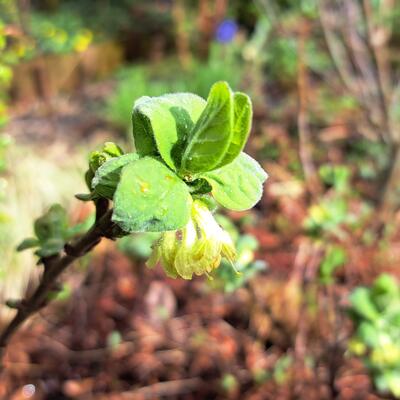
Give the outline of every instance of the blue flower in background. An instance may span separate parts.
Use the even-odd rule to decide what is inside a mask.
[[[224,20],[218,25],[215,36],[217,41],[221,43],[228,43],[232,41],[238,29],[238,26],[235,21],[231,20]]]

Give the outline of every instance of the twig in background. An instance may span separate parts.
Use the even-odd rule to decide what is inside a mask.
[[[310,129],[307,109],[308,105],[308,77],[305,57],[305,47],[309,32],[309,28],[306,22],[304,21],[300,29],[300,35],[298,45],[298,86],[299,102],[298,119],[299,141],[299,152],[304,172],[306,184],[309,191],[314,197],[318,197],[322,191],[321,185],[313,160],[312,152],[313,148],[312,143],[312,138]]]
[[[173,3],[172,8],[172,12],[175,23],[176,28],[175,39],[178,57],[182,67],[185,69],[189,68],[192,62],[192,58],[190,50],[190,46],[188,34],[185,27],[186,15],[184,2],[182,0],[178,0]]]
[[[368,42],[374,53],[378,68],[377,69],[387,111],[389,109],[390,99],[392,96],[392,81],[389,54],[387,45],[392,34],[392,29],[391,24],[389,24],[388,18],[393,10],[394,6],[394,0],[383,0],[380,4],[380,14],[381,24],[378,25],[374,20],[372,5],[368,0],[363,0],[363,9],[367,26]]]
[[[120,393],[117,394],[118,398],[127,400],[132,399],[151,399],[163,397],[178,396],[189,393],[193,392],[201,387],[204,383],[202,379],[198,378],[190,378],[186,379],[164,382],[160,382],[134,390]],[[105,400],[111,398],[112,394],[108,395],[99,397],[99,400]]]
[[[214,1],[206,0],[199,0],[197,24],[199,33],[198,54],[201,59],[207,59],[211,42],[215,32],[217,24],[223,19],[226,14],[228,4],[228,0],[218,0]]]
[[[371,2],[366,0],[360,3],[355,0],[338,1],[330,0],[324,0],[319,3],[320,20],[332,60],[346,88],[357,100],[362,108],[365,119],[360,127],[366,127],[368,132],[374,132],[375,136],[389,145],[391,155],[389,159],[390,163],[377,206],[378,210],[377,227],[378,233],[388,223],[399,206],[398,195],[398,183],[400,179],[400,128],[394,110],[397,84],[392,79],[393,74],[388,56],[389,51],[388,47],[391,34],[391,27],[387,19],[394,5],[392,0],[383,1],[377,10],[373,10]]]

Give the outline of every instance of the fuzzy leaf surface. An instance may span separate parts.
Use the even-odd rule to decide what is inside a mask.
[[[138,99],[135,103],[132,117],[133,131],[136,149],[140,156],[153,155],[160,154],[166,164],[175,171],[179,166],[182,152],[185,146],[189,133],[200,116],[206,105],[206,101],[202,98],[196,95],[188,93],[177,93],[175,94],[168,94],[158,97],[151,97],[145,96]]]
[[[112,199],[120,178],[120,175],[123,167],[129,163],[137,160],[139,157],[137,153],[129,153],[124,155],[117,157],[112,158],[103,164],[98,168],[92,181],[92,188],[98,196],[107,198]]]
[[[233,162],[223,167],[206,173],[202,175],[210,184],[212,188],[212,194],[216,201],[224,207],[232,210],[241,211],[251,208],[260,200],[263,192],[263,182],[267,179],[268,175],[254,159],[245,153],[242,152]]]
[[[218,167],[226,152],[231,141],[233,130],[233,96],[228,84],[222,81],[214,84],[211,89],[207,100],[207,104],[199,119],[197,121],[190,134],[187,145],[182,157],[182,174],[196,174],[210,171]]]
[[[232,137],[227,150],[221,162],[219,163],[218,168],[219,168],[232,162],[242,151],[246,143],[251,130],[252,112],[252,106],[250,98],[246,94],[239,92],[235,92],[233,98],[233,103],[234,117]]]
[[[114,196],[114,211],[112,219],[126,232],[159,232],[178,229],[186,225],[190,215],[191,205],[191,198],[187,185],[173,172],[161,162],[151,157],[144,157],[125,166],[122,170],[120,181]]]

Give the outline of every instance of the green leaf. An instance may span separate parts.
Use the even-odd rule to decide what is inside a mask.
[[[251,130],[252,112],[252,106],[250,98],[246,94],[239,92],[235,92],[233,99],[234,117],[233,132],[232,137],[225,155],[222,160],[218,165],[218,168],[231,163],[240,153],[243,149],[246,143]]]
[[[63,238],[68,226],[68,222],[67,215],[65,210],[62,206],[58,204],[53,204],[50,208],[44,215],[36,220],[34,224],[34,230],[36,235],[38,239],[42,242],[51,238]]]
[[[201,195],[210,193],[212,189],[208,181],[203,178],[200,178],[190,182],[189,186],[189,190],[192,195]]]
[[[400,376],[399,371],[387,371],[385,374],[385,378],[387,382],[388,387],[393,395],[397,398],[399,398],[400,396]]]
[[[225,154],[231,141],[233,132],[233,96],[228,84],[225,82],[217,82],[212,86],[207,101],[207,105],[190,134],[187,145],[182,157],[181,174],[183,175],[200,173],[210,171],[214,169],[219,165]]]
[[[89,160],[89,165],[90,169],[93,173],[103,164],[110,159],[114,157],[118,157],[124,154],[122,150],[119,146],[112,142],[105,142],[101,151],[94,151],[90,153]]]
[[[120,178],[121,171],[124,166],[132,162],[137,160],[139,157],[137,153],[129,153],[118,157],[112,158],[106,162],[98,168],[92,181],[92,187],[94,191],[98,196],[107,198],[112,199]]]
[[[125,166],[122,171],[121,178],[114,196],[114,210],[112,219],[126,232],[140,232],[144,231],[157,232],[180,229],[186,224],[190,216],[191,200],[187,185],[161,162],[151,157],[144,157]]]
[[[394,276],[384,273],[379,276],[375,281],[371,289],[371,298],[378,309],[383,312],[388,309],[390,305],[400,301],[400,287],[396,280]]]
[[[39,244],[39,240],[35,238],[26,238],[17,246],[16,250],[18,251],[22,251],[30,248],[37,247]]]
[[[358,327],[357,332],[358,335],[361,340],[366,344],[371,347],[379,347],[380,341],[379,332],[379,328],[378,328],[372,323],[368,321],[362,321]]]
[[[261,198],[263,191],[263,182],[267,179],[268,175],[254,159],[242,152],[233,162],[219,169],[205,173],[201,176],[208,181],[212,187],[212,194],[217,202],[229,209],[240,211],[248,209],[254,206]]]
[[[52,238],[45,241],[45,242],[41,244],[41,248],[34,253],[40,257],[49,257],[55,255],[56,255],[64,248],[65,242],[62,238]]]
[[[320,266],[319,273],[321,279],[323,283],[328,284],[332,283],[334,280],[333,275],[337,269],[345,264],[347,260],[347,256],[345,250],[340,246],[336,245],[328,246],[325,256]]]
[[[94,200],[97,197],[96,194],[90,193],[77,193],[79,194],[75,194],[75,198],[77,198],[79,200],[86,202]]]
[[[370,293],[368,289],[364,287],[357,287],[350,296],[350,302],[352,307],[352,311],[360,316],[361,316],[372,321],[376,321],[379,317],[379,313],[372,301],[371,302]]]
[[[132,116],[133,130],[136,149],[140,156],[153,155],[159,153],[167,165],[175,171],[179,166],[182,152],[186,142],[189,133],[201,114],[206,105],[205,100],[196,95],[188,93],[178,93],[176,94],[169,94],[158,97],[141,97],[135,103]]]
[[[102,151],[112,157],[118,157],[124,154],[123,150],[117,145],[115,143],[111,142],[105,142],[103,147]]]
[[[385,294],[389,294],[393,297],[398,296],[399,292],[399,286],[395,278],[387,273],[383,273],[375,280],[372,289],[372,295],[374,298]]]

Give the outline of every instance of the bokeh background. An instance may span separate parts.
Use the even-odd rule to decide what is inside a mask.
[[[131,127],[131,112],[134,101],[141,96],[189,90],[206,98],[210,87],[217,80],[227,80],[232,88],[251,95],[255,117],[246,151],[258,160],[269,174],[263,198],[253,210],[240,213],[218,211],[219,223],[231,232],[237,244],[239,277],[223,262],[212,280],[198,278],[188,281],[167,279],[161,269],[147,270],[144,264],[156,235],[134,235],[115,242],[105,241],[62,276],[63,287],[52,304],[24,325],[9,345],[0,379],[0,399],[22,399],[376,399],[400,397],[400,291],[398,282],[400,261],[399,209],[400,199],[400,3],[395,0],[74,0],[0,0],[0,302],[21,298],[35,287],[42,269],[32,251],[16,252],[16,246],[33,232],[32,222],[56,202],[66,207],[71,225],[89,220],[94,209],[72,196],[85,191],[84,175],[90,151],[99,149],[105,141],[114,141],[127,151],[134,149]],[[5,326],[14,312],[4,305],[0,307],[1,326]]]

